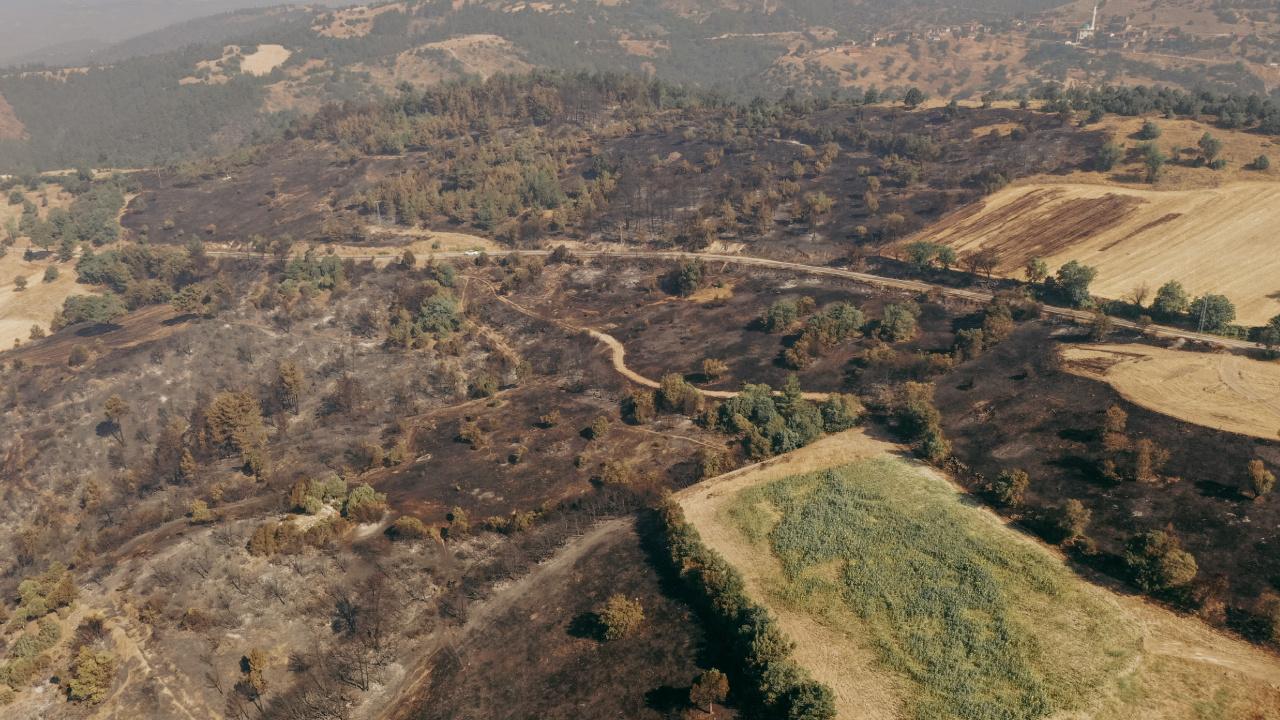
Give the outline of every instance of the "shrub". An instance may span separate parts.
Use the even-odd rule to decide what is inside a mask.
[[[721,360],[712,358],[703,359],[702,366],[702,373],[707,380],[713,382],[727,373],[729,369],[727,364]]]
[[[1267,470],[1263,461],[1259,459],[1255,459],[1249,462],[1246,472],[1246,489],[1253,493],[1256,498],[1260,498],[1270,493],[1275,483],[1275,475]]]
[[[1022,470],[1003,471],[993,485],[994,493],[1001,503],[1011,506],[1022,504],[1024,494],[1029,486],[1029,476]]]
[[[603,439],[610,429],[611,422],[606,416],[598,416],[591,424],[587,430],[591,440],[598,440]]]
[[[42,279],[44,283],[50,283],[56,281],[59,276],[59,272],[58,268],[54,266],[50,266],[45,271]]]
[[[1138,134],[1141,139],[1146,140],[1154,140],[1159,138],[1162,134],[1162,130],[1157,124],[1152,121],[1148,120],[1144,124]]]
[[[559,410],[554,410],[539,417],[539,424],[545,428],[551,428],[559,424],[561,418],[561,414]]]
[[[900,304],[889,304],[884,309],[880,332],[882,338],[889,342],[896,342],[910,339],[916,333],[916,319],[919,313],[919,308],[913,303],[902,303]]]
[[[656,394],[656,400],[659,407],[665,411],[690,415],[695,415],[702,411],[705,399],[701,392],[695,387],[689,383],[679,373],[668,373],[661,378],[660,387]]]
[[[1193,555],[1182,550],[1177,537],[1159,530],[1134,535],[1127,542],[1125,548],[1125,560],[1135,584],[1149,592],[1160,591],[1190,583],[1199,571]]]
[[[95,653],[87,646],[82,646],[76,658],[74,670],[75,674],[68,686],[69,697],[76,701],[86,701],[92,704],[98,704],[107,697],[114,671],[113,656],[109,653]]]
[[[861,404],[856,396],[832,393],[820,408],[823,424],[823,429],[827,432],[841,432],[857,425],[864,410]]]
[[[416,540],[429,537],[432,533],[431,529],[422,523],[418,518],[410,516],[400,516],[386,532],[393,540]]]
[[[608,641],[615,641],[630,635],[644,619],[643,609],[638,601],[631,601],[621,594],[615,594],[608,601],[604,607],[599,613],[604,639]]]
[[[191,524],[205,524],[213,521],[214,517],[206,502],[202,500],[194,500],[190,505],[189,512]]]
[[[1107,172],[1111,171],[1124,154],[1122,147],[1117,143],[1113,141],[1106,141],[1099,149],[1096,156],[1097,169],[1101,172]]]
[[[1052,528],[1058,532],[1062,541],[1067,542],[1083,538],[1091,518],[1091,511],[1086,508],[1078,500],[1070,499],[1063,506],[1050,508],[1046,516]]]
[[[343,509],[343,516],[362,524],[377,522],[382,516],[387,507],[385,494],[378,493],[369,485],[365,483],[354,489],[349,494]]]
[[[629,460],[624,459],[622,460],[610,461],[605,464],[601,477],[601,482],[608,484],[624,484],[629,483],[632,479],[632,469]]]
[[[450,523],[447,527],[446,531],[448,539],[453,540],[464,538],[469,535],[471,530],[468,515],[461,507],[455,507],[449,515],[448,519]]]
[[[1262,171],[1269,169],[1270,163],[1267,155],[1263,154],[1254,159],[1250,164],[1251,169]]]
[[[630,412],[636,423],[645,424],[653,421],[656,416],[655,395],[653,391],[645,389],[634,389],[631,394],[629,401]]]
[[[89,357],[89,350],[87,346],[81,343],[75,343],[69,355],[68,361],[68,365],[72,367],[76,367],[81,365],[88,361]]]
[[[762,325],[767,332],[778,333],[785,331],[798,318],[798,310],[795,302],[788,300],[779,300],[772,304],[762,317]]]

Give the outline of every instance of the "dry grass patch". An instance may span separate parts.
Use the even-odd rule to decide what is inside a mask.
[[[999,275],[1021,278],[1028,260],[1039,256],[1054,270],[1072,259],[1098,269],[1093,293],[1118,299],[1143,282],[1153,289],[1174,278],[1180,281],[1193,296],[1208,292],[1225,295],[1236,304],[1238,323],[1260,325],[1280,312],[1280,256],[1275,241],[1275,208],[1280,201],[1280,183],[1254,181],[1216,189],[1161,191],[1142,185],[1032,184],[1009,188],[948,217],[914,237],[951,246],[962,254],[993,247],[1000,255]]]
[[[1280,436],[1280,364],[1258,361],[1231,354],[1196,353],[1138,345],[1086,345],[1064,347],[1065,369],[1074,374],[1106,382],[1132,403],[1184,421],[1235,433],[1270,439]]]
[[[13,348],[15,340],[28,342],[33,324],[37,325],[47,332],[55,312],[62,308],[65,298],[74,295],[84,295],[90,293],[90,287],[76,282],[77,275],[70,265],[59,265],[59,277],[51,283],[42,282],[46,268],[55,263],[48,261],[24,261],[21,252],[11,251],[0,262],[0,349]],[[14,278],[20,274],[27,279],[28,284],[26,290],[16,291]]]

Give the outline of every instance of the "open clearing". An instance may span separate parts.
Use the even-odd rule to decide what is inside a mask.
[[[1022,278],[1022,269],[1033,256],[1043,258],[1053,271],[1072,259],[1097,268],[1094,293],[1117,299],[1144,282],[1153,289],[1175,278],[1193,295],[1211,292],[1228,296],[1236,305],[1238,323],[1261,324],[1280,313],[1280,240],[1275,231],[1280,200],[1280,183],[1251,182],[1220,188],[1189,191],[1160,191],[1116,186],[1035,184],[1007,189],[952,215],[912,238],[947,244],[963,254],[987,247],[996,248],[1000,258],[999,275]]]
[[[1198,621],[1180,617],[1136,597],[1116,595],[1078,579],[1057,556],[1022,534],[1007,529],[999,518],[969,502],[937,473],[901,456],[901,447],[854,430],[825,439],[801,450],[694,486],[676,495],[705,542],[744,572],[751,595],[765,603],[797,645],[795,659],[837,692],[839,718],[937,717],[939,693],[922,691],[921,679],[942,666],[1022,678],[1023,687],[1038,687],[1054,701],[1055,717],[1130,718],[1221,717],[1280,718],[1280,662],[1260,649],[1216,633]],[[898,542],[912,546],[865,554],[865,561],[911,563],[898,585],[918,584],[924,592],[905,595],[909,603],[927,595],[945,595],[974,584],[954,579],[968,572],[989,573],[997,594],[1009,589],[999,613],[967,607],[967,622],[999,628],[1021,638],[1023,668],[988,668],[979,664],[919,662],[918,643],[953,651],[982,641],[982,634],[949,638],[939,634],[941,616],[926,614],[898,624],[884,599],[863,589],[851,605],[846,584],[858,577],[852,557],[829,559],[829,534],[813,548],[789,546],[777,532],[766,540],[758,532],[772,525],[781,529],[791,516],[811,523],[825,514],[803,506],[806,494],[831,482],[860,500],[841,508],[862,514],[854,520],[868,524],[914,521],[930,528],[947,527],[957,544],[971,549],[970,562],[957,565],[937,562],[952,551],[904,533]],[[767,493],[778,499],[788,494],[797,505],[754,504]],[[988,689],[1022,702],[1016,683]],[[817,471],[853,464],[853,475],[828,475]],[[849,519],[827,512],[839,528]],[[854,545],[876,533],[860,533],[850,541]],[[898,665],[895,671],[881,661],[882,654]],[[915,635],[921,627],[934,632]]]
[[[76,283],[76,273],[71,265],[61,265],[58,279],[48,283],[43,282],[44,271],[53,263],[46,261],[24,261],[20,252],[9,252],[0,262],[0,348],[12,348],[15,340],[28,341],[32,325],[38,325],[47,332],[55,311],[60,310],[67,296],[88,294],[92,287]],[[14,281],[17,274],[27,278],[28,285],[25,290],[16,291]]]
[[[243,72],[257,76],[265,75],[283,64],[291,56],[292,52],[281,45],[268,44],[259,46],[256,52],[243,58],[241,68]]]
[[[1077,375],[1107,382],[1129,401],[1155,411],[1189,422],[1226,431],[1274,440],[1280,433],[1280,364],[1263,362],[1225,353],[1217,354],[1195,353],[1134,344],[1130,345],[1083,345],[1064,348],[1065,369]]]

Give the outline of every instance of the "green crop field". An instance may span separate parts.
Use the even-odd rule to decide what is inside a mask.
[[[754,544],[768,543],[784,569],[767,590],[777,602],[814,614],[857,640],[875,646],[885,666],[906,679],[909,715],[920,719],[1026,720],[1071,710],[1089,710],[1128,668],[1140,647],[1138,631],[1113,602],[1072,576],[1070,569],[963,500],[948,484],[905,459],[883,458],[784,479],[746,489],[729,506],[730,517]]]

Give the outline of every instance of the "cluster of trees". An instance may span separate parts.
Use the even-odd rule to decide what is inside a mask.
[[[381,518],[387,507],[385,494],[378,493],[366,482],[348,492],[346,479],[338,475],[332,475],[324,480],[300,480],[291,487],[290,496],[293,511],[314,515],[321,514],[326,506],[332,507],[344,517],[359,523],[373,522]]]
[[[1264,134],[1280,134],[1280,108],[1273,99],[1260,95],[1220,94],[1207,91],[1188,92],[1174,88],[1138,86],[1132,87],[1105,86],[1099,87],[1078,86],[1067,89],[1056,83],[1048,83],[1033,92],[1033,96],[1054,103],[1060,102],[1070,110],[1088,112],[1096,108],[1104,112],[1136,117],[1157,111],[1167,116],[1186,116],[1197,118],[1207,115],[1217,117],[1220,125],[1227,128],[1244,128],[1255,127]]]
[[[760,459],[791,451],[812,443],[826,432],[838,432],[855,426],[864,410],[855,396],[832,393],[821,406],[804,401],[798,378],[792,373],[776,397],[768,384],[747,384],[741,392],[717,406],[710,418],[717,427],[741,436],[742,445],[749,458]]]
[[[61,609],[70,606],[79,597],[79,590],[67,566],[60,562],[54,562],[40,575],[24,579],[17,588],[17,607],[11,613],[6,602],[0,602],[0,622],[4,623],[0,635],[6,635],[20,630],[33,620],[38,621],[38,630],[24,632],[11,644],[9,661],[0,666],[0,698],[12,699],[12,692],[24,689],[36,675],[50,669],[53,661],[46,652],[55,646],[62,637],[63,628],[54,615]]]
[[[837,302],[810,316],[806,321],[800,336],[791,346],[783,351],[784,362],[793,369],[801,370],[808,366],[813,356],[822,354],[862,330],[865,320],[863,313],[847,303]]]
[[[739,698],[762,709],[768,717],[790,720],[824,720],[835,716],[834,694],[829,687],[815,681],[791,657],[792,644],[766,609],[750,600],[741,572],[703,544],[696,529],[686,521],[681,507],[674,499],[666,498],[658,510],[664,527],[671,568],[683,582],[693,604],[702,614],[712,634],[732,648],[731,657],[740,664],[729,672]]]
[[[1145,180],[1149,183],[1156,183],[1162,178],[1166,162],[1180,163],[1185,153],[1195,155],[1191,163],[1194,167],[1207,166],[1215,171],[1226,167],[1227,161],[1219,156],[1224,146],[1222,141],[1208,132],[1204,133],[1197,143],[1199,154],[1193,149],[1186,149],[1176,146],[1172,147],[1169,154],[1165,154],[1156,142],[1163,132],[1154,121],[1147,121],[1137,135],[1144,140],[1135,147],[1136,153],[1147,168]],[[1102,172],[1110,172],[1125,155],[1124,147],[1113,140],[1108,140],[1099,147],[1095,160],[1095,168]],[[1269,169],[1269,159],[1263,154],[1250,163],[1251,168],[1261,170]]]
[[[81,170],[74,174],[55,176],[30,175],[23,178],[6,180],[0,187],[7,186],[9,205],[22,205],[23,211],[18,220],[9,219],[4,225],[4,241],[9,244],[24,236],[30,239],[31,243],[47,250],[57,246],[57,257],[64,262],[73,258],[78,246],[98,246],[114,243],[119,239],[121,230],[117,218],[124,203],[124,193],[137,191],[136,183],[118,172],[107,178],[95,179],[91,170]],[[41,216],[41,207],[48,207],[50,186],[57,184],[75,197],[68,208],[51,207]],[[40,193],[41,206],[26,198],[23,188]]]
[[[959,363],[976,357],[1009,336],[1015,328],[1015,321],[1038,317],[1042,311],[1042,305],[1023,294],[1011,291],[1003,291],[996,294],[983,310],[981,327],[960,329],[956,331],[952,352],[955,362]]]
[[[1104,451],[1097,468],[1101,476],[1113,482],[1132,480],[1143,482],[1156,482],[1170,456],[1169,452],[1148,438],[1141,438],[1133,442],[1126,433],[1128,415],[1119,406],[1111,406],[1104,415],[1098,434]]]
[[[106,287],[105,294],[67,297],[62,309],[55,313],[51,326],[54,331],[79,323],[108,323],[127,311],[154,304],[172,303],[178,312],[211,315],[216,313],[229,291],[228,283],[220,278],[204,279],[210,266],[202,242],[192,237],[183,248],[160,247],[147,244],[130,244],[96,253],[87,245],[76,265],[79,282]]]

